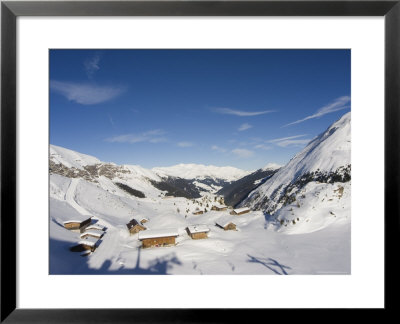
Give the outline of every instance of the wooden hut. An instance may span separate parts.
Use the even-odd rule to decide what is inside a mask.
[[[87,237],[91,237],[99,239],[100,238],[103,236],[104,232],[95,230],[89,230],[85,229],[87,230],[81,234],[80,237],[82,239],[86,238]]]
[[[77,219],[66,221],[63,222],[64,227],[69,230],[81,231],[82,232],[91,222],[91,215],[88,219],[84,216],[81,220]]]
[[[126,225],[131,235],[134,234],[138,233],[140,231],[146,230],[146,227],[145,227],[141,224],[135,219],[133,219],[127,224]]]
[[[105,229],[105,227],[101,225],[97,224],[93,224],[91,225],[90,225],[84,230],[88,231],[89,230],[104,231]]]
[[[222,217],[216,221],[216,226],[217,226],[225,230],[236,230],[236,224],[228,217]]]
[[[223,211],[227,210],[227,206],[218,204],[217,205],[213,205],[211,208],[211,210],[218,211]]]
[[[243,207],[245,208],[234,209],[229,213],[232,215],[240,215],[248,213],[251,211],[248,207]]]
[[[203,239],[208,237],[208,232],[211,230],[205,225],[191,225],[187,227],[186,230],[189,236],[193,239]]]
[[[76,252],[81,252],[87,250],[94,252],[94,250],[98,247],[99,241],[97,238],[89,237],[85,237],[85,238],[80,240],[77,245],[74,246],[70,248],[71,251]]]
[[[193,212],[193,215],[199,215],[205,213],[201,210],[200,210]]]
[[[175,240],[178,235],[177,230],[173,229],[163,229],[161,230],[150,230],[139,232],[138,238],[142,243],[142,248],[157,247],[162,247],[175,245]]]
[[[218,200],[220,204],[225,204],[224,197],[225,196],[218,196],[217,198],[217,202]]]

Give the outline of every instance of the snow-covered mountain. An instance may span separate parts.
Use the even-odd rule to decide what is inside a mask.
[[[246,171],[229,166],[223,167],[219,167],[211,165],[193,164],[179,164],[168,167],[158,167],[151,169],[151,170],[160,177],[170,182],[179,179],[180,185],[182,185],[185,179],[188,186],[194,186],[200,192],[210,192],[214,193],[232,182],[237,180],[251,173],[251,171]]]
[[[174,166],[166,167],[156,167],[151,170],[160,176],[167,176],[178,177],[186,179],[194,179],[203,180],[208,178],[213,179],[219,179],[224,180],[229,182],[237,180],[251,173],[251,171],[246,171],[236,168],[228,166],[224,167],[219,167],[211,165],[206,166],[201,164],[179,164]]]
[[[212,192],[214,193],[227,184],[244,176],[251,172],[227,166],[227,167],[206,166],[199,164],[180,164],[169,167],[163,167],[147,169],[137,165],[117,165],[114,163],[103,162],[94,157],[54,145],[50,145],[50,173],[60,175],[71,178],[81,178],[102,185],[107,183],[106,188],[117,185],[120,189],[127,186],[133,190],[138,190],[146,196],[160,195],[162,193],[169,195],[190,198],[199,198],[202,192]]]
[[[231,206],[235,206],[239,204],[243,199],[247,197],[249,193],[255,189],[263,183],[279,170],[281,166],[277,164],[271,163],[241,178],[226,185],[221,189],[217,193],[224,196],[225,203]]]
[[[350,114],[347,114],[314,140],[285,166],[268,165],[253,173],[231,168],[222,168],[193,165],[179,165],[175,167],[147,169],[133,165],[120,165],[102,162],[96,158],[52,145],[50,149],[50,220],[49,264],[50,274],[258,274],[305,274],[350,273]],[[146,230],[174,229],[178,234],[175,246],[143,249],[137,234],[130,235],[125,225],[133,219],[147,218]],[[105,230],[95,251],[84,257],[69,249],[81,240],[80,233],[70,231],[63,226],[65,221],[88,219]],[[242,204],[250,206],[254,210],[242,215],[232,215],[230,209],[219,211],[211,209],[213,205],[222,203],[216,192],[224,186],[231,190],[227,195],[253,190]],[[207,240],[192,240],[185,229],[198,223],[210,229]],[[236,231],[226,231],[214,225],[223,218],[235,223]],[[302,235],[285,235],[297,232]]]
[[[333,124],[324,132],[311,141],[303,150],[296,155],[283,167],[264,183],[249,194],[247,198],[241,202],[240,206],[248,206],[253,209],[261,210],[273,216],[270,221],[275,220],[282,229],[297,232],[304,232],[317,230],[339,220],[349,219],[350,211],[351,161],[351,113],[349,112]]]

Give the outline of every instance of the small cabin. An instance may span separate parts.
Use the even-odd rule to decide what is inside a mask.
[[[208,232],[211,230],[205,225],[191,225],[187,227],[186,230],[189,236],[193,239],[203,239],[208,238]]]
[[[193,212],[193,215],[199,215],[205,213],[201,210],[200,210]]]
[[[138,238],[142,243],[142,248],[157,247],[161,247],[172,246],[176,244],[175,240],[178,235],[177,230],[173,229],[164,229],[162,230],[148,230],[143,232],[139,232]]]
[[[227,217],[223,217],[223,218],[217,220],[216,222],[216,226],[221,228],[225,230],[225,231],[230,230],[236,230],[236,225],[232,220]]]
[[[248,213],[251,211],[248,207],[243,207],[245,208],[234,209],[229,213],[232,215],[240,215]]]
[[[70,248],[71,251],[76,252],[82,252],[86,250],[88,250],[92,252],[94,252],[96,248],[97,248],[99,244],[99,240],[97,238],[89,237],[85,237],[85,238],[80,240],[77,245],[74,246]]]
[[[223,205],[219,205],[220,204],[216,205],[213,205],[211,208],[211,210],[218,211],[223,211],[227,210],[227,206]]]
[[[101,231],[105,231],[105,227],[101,225],[97,224],[91,224],[93,225],[88,225],[90,226],[86,227],[86,231],[90,230]]]
[[[133,219],[127,224],[126,225],[127,227],[129,232],[131,235],[134,234],[138,233],[140,231],[146,230],[146,227],[145,227],[141,224],[135,219]]]
[[[91,222],[91,218],[92,216],[88,217],[90,218],[85,218],[81,220],[71,220],[63,222],[64,227],[69,230],[81,231],[82,232]]]
[[[148,222],[150,220],[147,218],[142,218],[140,221],[140,222],[142,225]]]
[[[80,237],[82,239],[86,238],[87,237],[91,237],[99,239],[103,236],[104,232],[93,230],[89,230],[85,229],[87,230],[81,234]]]

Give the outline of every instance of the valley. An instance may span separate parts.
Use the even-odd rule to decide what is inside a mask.
[[[50,144],[50,205],[50,274],[149,274],[198,275],[265,274],[280,275],[303,274],[351,274],[351,216],[350,112],[309,143],[309,144],[283,167],[270,163],[256,171],[246,171],[231,167],[221,167],[187,164],[149,169],[134,165],[120,165],[102,162],[96,158]],[[62,226],[66,221],[88,219],[92,223],[105,228],[94,250],[84,254],[71,252],[71,248],[80,242],[84,227],[79,231],[71,231]],[[173,245],[143,248],[140,238],[141,233],[161,230],[178,232]],[[194,240],[189,236],[187,227],[201,225],[208,229],[207,238]],[[142,224],[145,230],[131,234],[126,225],[132,220],[148,220]],[[235,230],[225,230],[218,225],[223,222],[233,222]],[[233,210],[247,206],[251,211],[235,216]]]

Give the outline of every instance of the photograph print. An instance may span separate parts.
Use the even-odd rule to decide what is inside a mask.
[[[49,49],[49,275],[298,275],[351,274],[351,51],[347,49],[169,49]]]

